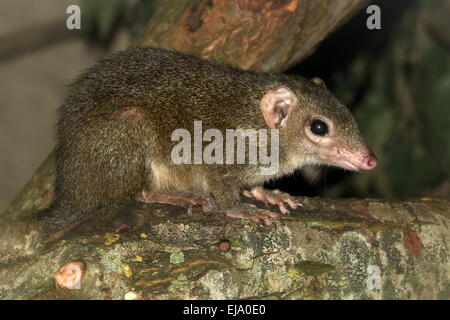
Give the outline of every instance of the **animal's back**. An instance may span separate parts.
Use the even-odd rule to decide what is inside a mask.
[[[59,113],[61,122],[68,118],[71,123],[64,123],[64,126],[73,124],[86,118],[89,113],[102,115],[110,113],[126,104],[145,107],[151,120],[160,118],[162,113],[170,118],[171,113],[185,113],[179,120],[195,118],[203,121],[208,125],[210,110],[224,108],[224,114],[229,114],[228,109],[234,110],[232,116],[245,121],[248,106],[254,106],[254,99],[258,99],[267,89],[267,85],[275,82],[276,75],[261,74],[235,68],[229,65],[210,61],[177,52],[154,48],[135,48],[106,57],[93,67],[87,70],[69,89],[69,94]],[[254,124],[254,119],[249,119],[250,123]],[[211,127],[218,124],[210,123]],[[228,120],[223,117],[222,121]],[[233,122],[233,118],[228,121]]]

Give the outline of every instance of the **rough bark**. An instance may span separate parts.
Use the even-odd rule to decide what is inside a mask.
[[[217,216],[206,217],[197,211],[190,219],[183,210],[166,206],[137,205],[122,216],[132,229],[120,234],[110,225],[84,224],[67,233],[61,232],[50,239],[43,235],[42,225],[33,219],[38,211],[50,205],[53,197],[54,159],[51,154],[6,211],[0,215],[0,298],[85,299],[121,299],[127,296],[146,299],[181,298],[246,298],[255,297],[284,298],[450,298],[449,246],[450,207],[448,201],[428,199],[401,202],[393,201],[344,199],[340,200],[302,198],[304,207],[285,217],[278,227],[271,230],[241,221],[230,220]],[[163,1],[143,34],[136,43],[176,49],[230,62],[248,69],[268,71],[284,70],[309,54],[321,40],[366,1],[300,1],[192,1],[180,0],[175,7]],[[80,290],[68,290],[56,286],[54,276],[66,264],[80,267],[83,274]],[[367,289],[368,269],[370,265],[379,266],[381,273],[381,289]]]
[[[39,246],[39,233],[34,230],[26,233],[22,245],[2,253],[0,275],[0,298],[25,299],[123,299],[127,296],[140,299],[233,299],[240,298],[305,299],[448,299],[450,291],[449,259],[450,239],[450,207],[448,201],[428,199],[404,201],[386,201],[376,200],[300,198],[305,206],[285,216],[273,230],[248,222],[225,219],[219,216],[206,216],[196,209],[190,219],[184,210],[167,206],[138,205],[121,218],[130,222],[131,230],[124,233],[114,233],[111,226],[101,229],[88,224],[59,240]],[[62,266],[75,262],[83,263],[85,269],[79,290],[69,290],[55,286],[54,276]],[[377,267],[380,271],[381,289],[376,289],[376,282],[371,281]]]
[[[331,0],[279,0],[275,1],[253,0],[180,0],[175,7],[171,1],[162,1],[141,36],[137,37],[134,45],[145,45],[163,47],[231,63],[245,69],[264,71],[282,71],[294,65],[311,53],[323,39],[368,1],[362,0],[345,0],[341,1]]]

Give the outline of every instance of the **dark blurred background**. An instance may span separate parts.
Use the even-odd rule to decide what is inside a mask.
[[[352,173],[338,169],[308,167],[287,178],[271,183],[268,187],[278,187],[295,194],[317,196],[406,198],[411,197],[450,197],[450,0],[385,0],[370,2],[381,7],[382,29],[371,31],[366,28],[367,15],[363,10],[324,41],[314,53],[300,64],[287,71],[308,77],[319,76],[354,112],[363,133],[380,161],[380,165],[374,172]],[[131,40],[152,15],[156,0],[76,0],[2,0],[0,4],[0,210],[4,209],[28,180],[39,165],[51,151],[56,108],[63,99],[64,87],[85,68],[94,64],[97,58],[110,52],[127,48]],[[66,9],[70,4],[79,4],[82,8],[82,30],[69,33],[56,26],[65,25]]]

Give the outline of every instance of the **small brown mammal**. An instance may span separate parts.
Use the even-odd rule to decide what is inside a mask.
[[[69,88],[65,102],[59,109],[57,127],[56,156],[57,169],[56,182],[56,197],[53,208],[58,209],[51,219],[57,224],[65,224],[87,215],[112,215],[125,205],[135,200],[179,205],[189,208],[200,204],[204,212],[222,212],[231,217],[249,219],[269,225],[280,216],[276,213],[243,204],[240,200],[240,194],[279,206],[282,213],[288,212],[287,207],[295,208],[298,204],[288,195],[275,191],[264,190],[261,185],[269,179],[287,174],[307,164],[319,163],[337,166],[351,170],[371,170],[376,166],[377,160],[362,137],[353,117],[346,107],[335,98],[321,82],[286,75],[251,72],[177,52],[151,48],[135,48],[106,57],[85,72]],[[270,129],[278,129],[279,139],[278,170],[269,175],[260,173],[265,164],[248,162],[236,164],[174,163],[172,153],[179,141],[172,141],[174,131],[182,128],[193,134],[195,121],[201,121],[203,130],[216,129],[224,135],[228,129],[267,129],[271,147]],[[202,148],[209,144],[203,141]]]

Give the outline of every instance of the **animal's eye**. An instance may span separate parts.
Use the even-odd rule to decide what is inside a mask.
[[[311,123],[310,129],[312,133],[316,134],[314,135],[324,136],[329,132],[328,125],[323,121],[319,119],[314,119]]]

